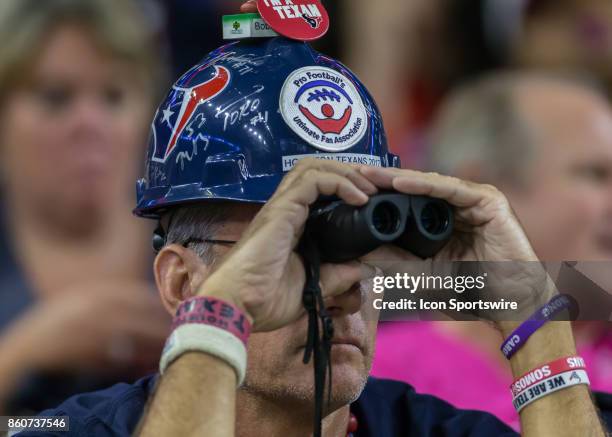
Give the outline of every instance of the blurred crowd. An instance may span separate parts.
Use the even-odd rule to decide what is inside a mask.
[[[72,394],[131,380],[155,370],[170,322],[159,302],[151,272],[150,227],[132,217],[134,182],[141,172],[150,121],[162,94],[173,80],[222,42],[221,15],[238,12],[240,0],[1,0],[0,5],[0,231],[0,415],[33,413],[55,405]],[[607,0],[376,0],[327,0],[333,30],[315,47],[345,62],[364,81],[381,107],[393,151],[402,157],[403,166],[442,173],[499,187],[509,198],[541,260],[612,261],[612,4]],[[440,396],[459,407],[489,410],[514,427],[519,427],[508,388],[512,376],[498,347],[502,340],[493,328],[478,322],[381,323],[373,375],[407,381],[421,391]],[[576,324],[576,339],[587,362],[594,390],[612,391],[612,333],[608,322]]]

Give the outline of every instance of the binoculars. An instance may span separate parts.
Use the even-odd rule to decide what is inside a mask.
[[[359,207],[352,206],[340,201],[313,204],[307,223],[305,235],[312,239],[319,253],[321,262],[340,263],[354,260],[386,244],[394,244],[424,259],[434,256],[448,241],[453,231],[454,219],[453,208],[445,201],[425,196],[417,196],[395,193],[374,195],[365,206]]]

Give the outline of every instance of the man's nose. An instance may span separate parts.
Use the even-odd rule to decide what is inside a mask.
[[[362,263],[355,261],[350,263],[338,264],[325,264],[321,266],[320,281],[326,308],[332,317],[336,317],[344,315],[352,314],[360,310],[363,301],[362,290],[359,282],[373,278],[376,274],[376,270],[372,267]]]

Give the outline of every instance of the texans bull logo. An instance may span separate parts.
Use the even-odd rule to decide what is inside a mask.
[[[302,14],[302,18],[314,29],[318,29],[322,23],[323,22],[323,18],[319,16],[318,17],[312,16],[306,14]]]
[[[179,139],[198,108],[211,100],[223,92],[230,82],[231,74],[227,68],[220,66],[215,66],[215,71],[214,76],[210,79],[197,85],[190,87],[185,87],[173,86],[173,90],[175,97],[170,105],[164,109],[160,108],[163,116],[159,124],[157,118],[153,128],[153,132],[155,144],[155,149],[152,160],[158,162],[165,162],[176,147]],[[158,144],[158,130],[160,124],[162,130],[164,125],[171,130],[169,141]],[[202,66],[194,70],[190,75],[191,79],[210,66]],[[174,110],[179,105],[178,111]],[[177,116],[173,115],[178,112]],[[187,79],[187,83],[191,80]]]
[[[319,80],[308,83],[300,88],[295,98],[295,103],[298,104],[303,95],[308,92],[308,96],[304,105],[299,104],[299,109],[306,118],[324,134],[341,134],[348,124],[351,119],[353,101],[346,91],[335,83],[325,80]],[[319,103],[321,103],[320,112],[323,117],[316,116],[308,107],[314,108]],[[338,107],[342,108],[346,104],[340,118],[334,118]]]

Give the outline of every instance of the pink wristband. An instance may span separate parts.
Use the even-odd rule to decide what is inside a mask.
[[[227,331],[236,336],[246,346],[251,329],[251,325],[244,313],[237,307],[224,301],[212,297],[202,296],[198,296],[184,301],[178,308],[172,324],[172,331],[181,326],[187,324],[200,324],[213,326]]]
[[[513,397],[515,397],[522,392],[546,379],[568,371],[587,368],[584,361],[580,356],[571,356],[558,359],[531,370],[515,380],[510,387]]]

